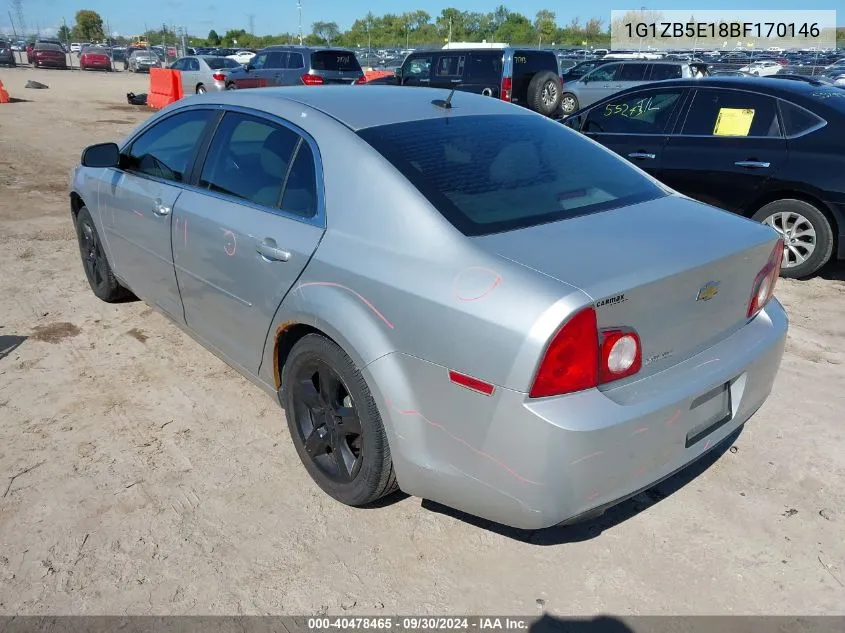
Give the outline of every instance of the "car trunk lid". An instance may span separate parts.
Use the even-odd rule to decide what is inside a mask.
[[[676,195],[671,195],[656,200],[515,231],[473,238],[480,246],[496,254],[583,290],[594,300],[599,328],[628,327],[636,329],[642,342],[643,368],[632,380],[648,376],[687,359],[735,332],[747,322],[747,310],[756,276],[767,263],[777,239],[775,232],[764,226]]]

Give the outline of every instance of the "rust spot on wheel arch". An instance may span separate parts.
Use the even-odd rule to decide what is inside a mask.
[[[274,383],[277,390],[281,388],[281,378],[280,373],[281,369],[279,365],[279,343],[282,336],[287,329],[297,324],[297,321],[284,321],[277,326],[274,337],[273,358]]]

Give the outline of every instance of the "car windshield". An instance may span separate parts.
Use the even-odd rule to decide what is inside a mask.
[[[242,66],[235,60],[223,57],[210,57],[205,59],[206,64],[212,69],[215,70],[226,68],[238,68]]]
[[[325,51],[317,51],[312,54],[312,69],[318,71],[322,70],[327,71],[361,71],[361,67],[353,52],[347,51],[335,51],[327,50]]]
[[[468,236],[482,235],[512,230],[620,207],[669,195],[664,189],[611,152],[598,147],[581,135],[545,118],[528,115],[491,115],[436,118],[364,129],[357,133],[388,160],[458,229]]]

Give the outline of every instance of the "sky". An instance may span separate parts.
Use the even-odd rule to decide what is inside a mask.
[[[72,27],[75,12],[81,8],[96,10],[108,24],[113,34],[132,35],[165,22],[184,27],[193,35],[205,36],[212,27],[221,34],[231,27],[249,29],[251,14],[258,35],[276,34],[286,32],[295,33],[298,28],[297,0],[245,0],[243,4],[220,0],[144,0],[140,2],[105,0],[22,0],[25,19],[28,29],[34,31],[37,26],[44,35],[58,28],[64,19]],[[573,1],[562,3],[549,0],[523,0],[508,2],[496,0],[370,0],[360,3],[343,0],[302,0],[302,29],[307,33],[314,21],[334,21],[343,29],[349,28],[354,20],[370,11],[377,15],[423,9],[435,17],[443,8],[451,6],[467,11],[489,12],[500,4],[531,17],[540,9],[546,8],[555,11],[560,25],[567,24],[573,17],[580,17],[582,23],[592,17],[601,17],[608,24],[611,10],[639,9],[644,6],[648,10],[674,9],[687,11],[725,9],[734,12],[739,9],[764,9],[768,11],[794,9],[798,6],[793,0],[738,1],[732,0],[661,1],[641,0],[632,6],[612,0],[592,0],[588,3]],[[814,0],[811,9],[840,10],[837,15],[837,25],[845,27],[845,5],[842,0]],[[10,32],[10,11],[16,24],[17,20],[11,0],[0,0],[0,32]]]

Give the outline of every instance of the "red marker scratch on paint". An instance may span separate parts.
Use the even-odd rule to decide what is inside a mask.
[[[137,210],[133,210],[133,213],[139,217],[144,217],[142,212],[141,212]]]
[[[593,492],[593,493],[586,497],[586,501],[592,501],[598,498],[599,497],[599,493],[597,492]]]
[[[679,418],[681,414],[681,413],[680,409],[679,409],[675,411],[675,412],[671,418],[671,419],[667,421],[666,426],[670,426],[674,424]]]
[[[386,402],[387,406],[402,415],[419,417],[429,425],[440,430],[452,439],[462,444],[478,455],[491,461],[522,482],[537,485],[541,485],[540,483],[526,478],[522,476],[509,466],[491,455],[477,449],[461,438],[454,435],[441,424],[431,420],[426,417],[418,411],[414,410],[405,410],[395,407],[389,399]]]
[[[465,302],[471,302],[480,300],[486,297],[490,294],[502,283],[503,279],[501,275],[495,271],[485,267],[473,266],[461,270],[455,277],[453,281],[453,292],[456,299]],[[489,277],[488,285],[484,290],[473,295],[469,295],[465,290],[461,288],[461,278],[472,271],[481,272]],[[468,281],[464,278],[464,284]]]
[[[635,435],[643,433],[648,431],[649,430],[648,427],[641,427],[634,431],[633,435]]]
[[[224,251],[227,255],[231,257],[235,256],[237,247],[237,238],[235,233],[230,230],[224,229],[221,226],[221,231],[223,231],[224,235],[227,239],[224,245]]]
[[[315,286],[336,287],[347,291],[355,296],[363,303],[379,318],[391,329],[394,329],[394,325],[368,300],[364,297],[350,288],[334,282],[308,282],[299,285],[296,289],[300,289],[311,286]]]
[[[571,461],[570,467],[580,463],[593,458],[603,455],[603,451],[600,451],[590,454],[572,462]]]
[[[175,233],[178,234],[179,230],[179,218],[176,218],[175,221]]]
[[[184,245],[187,246],[187,237],[188,225],[188,221],[186,218],[183,223],[183,225]]]
[[[709,449],[711,445],[711,440],[708,438],[703,449],[701,450],[705,451]]]

